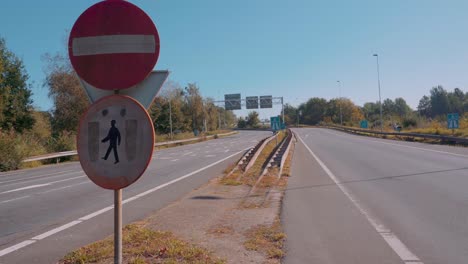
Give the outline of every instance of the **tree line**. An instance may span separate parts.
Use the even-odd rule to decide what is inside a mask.
[[[42,57],[46,77],[42,86],[48,89],[48,95],[54,104],[50,111],[40,111],[33,108],[31,85],[23,61],[19,58],[8,48],[4,39],[0,37],[0,171],[18,168],[25,157],[59,151],[76,149],[76,134],[80,117],[90,104],[77,76],[70,64],[67,56],[60,54],[46,54]],[[183,87],[177,83],[169,81],[164,85],[162,94],[155,99],[149,110],[157,134],[162,135],[170,133],[170,117],[172,117],[172,128],[175,133],[194,132],[200,133],[232,127],[236,125],[237,119],[232,111],[226,111],[221,107],[217,106],[212,98],[203,97],[199,86],[195,83],[190,83]]]
[[[429,95],[424,95],[420,100],[417,109],[413,110],[406,102],[403,98],[385,99],[382,103],[382,114],[385,128],[398,124],[406,128],[423,126],[429,122],[435,121],[442,122],[446,121],[447,113],[457,113],[462,117],[468,113],[468,92],[464,92],[460,88],[456,88],[452,91],[447,91],[440,85],[432,88],[429,92]],[[369,121],[372,127],[380,127],[380,102],[366,102],[363,106],[359,106],[353,103],[350,99],[344,98],[337,98],[329,100],[322,98],[314,97],[296,107],[286,104],[284,109],[285,113],[285,122],[289,125],[299,124],[316,125],[322,122],[340,124],[342,119],[343,125],[352,126],[359,126],[359,122],[364,119]]]

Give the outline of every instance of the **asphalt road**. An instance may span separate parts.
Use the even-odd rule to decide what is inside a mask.
[[[91,182],[83,172],[78,161],[64,164],[55,165],[0,174],[0,263],[55,263],[68,252],[76,248],[113,234],[113,191],[102,189]],[[148,168],[141,178],[123,191],[123,220],[124,224],[144,218],[152,212],[165,206],[217,176],[230,164],[237,160],[246,149],[253,146],[264,137],[272,134],[268,132],[242,131],[238,134],[214,140],[156,151]]]
[[[284,199],[282,219],[287,237],[287,255],[283,263],[411,263],[464,264],[468,263],[468,149],[464,148],[387,140],[353,135],[331,130],[314,128],[294,129],[298,137],[292,167],[292,173]]]

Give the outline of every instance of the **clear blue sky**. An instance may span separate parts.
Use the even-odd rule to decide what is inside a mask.
[[[458,87],[465,91],[468,83],[468,15],[468,1],[409,0],[369,1],[253,0],[222,1],[218,0],[138,0],[133,2],[148,13],[158,28],[161,40],[161,53],[156,69],[169,69],[172,73],[170,78],[183,86],[189,82],[196,82],[204,95],[219,98],[225,93],[241,93],[243,98],[250,95],[263,95],[284,96],[285,102],[296,105],[311,97],[323,97],[329,99],[338,96],[337,79],[343,83],[342,95],[361,105],[365,102],[378,100],[375,57],[371,55],[378,52],[380,59],[383,98],[404,97],[414,109],[420,99],[433,86],[441,84],[447,89]],[[42,84],[45,78],[41,56],[45,53],[64,52],[68,32],[79,15],[96,1],[85,0],[75,1],[51,0],[34,1],[18,0],[3,0],[0,12],[0,35],[6,39],[8,47],[23,59],[33,85],[34,104],[38,109],[47,110],[53,107]],[[261,114],[263,119],[272,113],[267,111]]]

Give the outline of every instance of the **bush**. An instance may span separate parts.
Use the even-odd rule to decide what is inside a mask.
[[[0,131],[0,171],[5,171],[12,170],[21,168],[22,160],[28,157],[33,155],[37,155],[45,153],[45,149],[41,146],[39,141],[30,134],[25,134],[23,135],[15,133],[13,130],[8,132],[4,132]]]
[[[406,117],[404,118],[403,119],[402,124],[404,128],[415,127],[417,126],[417,120],[415,118],[411,117]]]
[[[49,152],[57,152],[75,150],[76,148],[76,137],[73,133],[65,131],[63,132],[62,132],[58,135],[50,139],[50,140],[47,145],[49,145],[47,147]]]

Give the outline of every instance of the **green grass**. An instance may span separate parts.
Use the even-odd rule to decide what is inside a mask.
[[[207,250],[196,246],[176,238],[172,233],[156,231],[146,228],[141,224],[130,224],[125,227],[123,231],[123,262],[132,264],[155,263],[203,263],[212,264],[225,263],[225,261],[214,256]],[[113,250],[113,237],[109,237],[105,239],[91,244],[76,250],[66,255],[59,263],[66,264],[99,263],[99,264],[112,263],[114,251]]]

